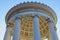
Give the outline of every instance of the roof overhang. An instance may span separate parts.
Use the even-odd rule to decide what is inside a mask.
[[[14,12],[18,12],[17,11],[26,9],[33,8],[37,10],[38,9],[48,12],[53,18],[55,23],[57,22],[57,17],[55,13],[51,8],[46,5],[38,3],[23,3],[25,4],[20,4],[13,7],[9,10],[7,14],[5,20],[7,24],[8,19],[9,21],[10,16],[14,14]]]

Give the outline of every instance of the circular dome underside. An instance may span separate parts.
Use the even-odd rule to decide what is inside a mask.
[[[39,3],[22,3],[24,4],[19,4],[11,8],[8,12],[5,19],[6,23],[7,23],[7,22],[11,16],[12,14],[13,16],[14,12],[17,12],[21,10],[28,9],[32,8],[38,10],[38,9],[41,10],[48,12],[53,18],[55,23],[57,22],[57,17],[55,13],[49,6]]]

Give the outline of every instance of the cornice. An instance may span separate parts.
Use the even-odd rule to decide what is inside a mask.
[[[44,4],[39,2],[40,3],[36,2],[24,2],[19,4],[18,4],[10,9],[7,14],[5,20],[7,24],[8,19],[9,21],[10,16],[14,14],[14,12],[20,11],[21,10],[28,9],[32,8],[38,10],[38,9],[41,10],[48,12],[53,18],[56,24],[57,20],[57,17],[55,12],[48,6]]]

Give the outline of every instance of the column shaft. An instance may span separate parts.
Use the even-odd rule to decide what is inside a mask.
[[[14,31],[13,36],[13,40],[19,40],[20,32],[20,19],[18,17],[15,21]]]
[[[34,22],[34,40],[40,40],[41,39],[40,34],[39,22],[39,19],[36,15],[33,20]]]
[[[6,30],[4,38],[4,40],[11,40],[10,29],[10,27],[7,27]]]
[[[54,29],[54,25],[52,21],[51,23],[50,21],[49,26],[51,37],[52,39],[50,40],[58,40],[57,34],[55,30]]]

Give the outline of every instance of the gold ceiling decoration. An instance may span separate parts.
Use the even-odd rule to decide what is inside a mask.
[[[41,17],[39,21],[40,27],[40,31],[41,37],[45,37],[44,38],[48,37],[48,33],[49,35],[48,31],[49,31],[48,25],[46,21],[46,17]]]
[[[22,39],[29,40],[27,39],[33,40],[34,38],[33,39],[34,34],[33,36],[34,32],[33,23],[33,20],[31,16],[24,16],[23,18],[22,16],[21,23],[20,31],[21,29],[20,35],[20,39]]]

